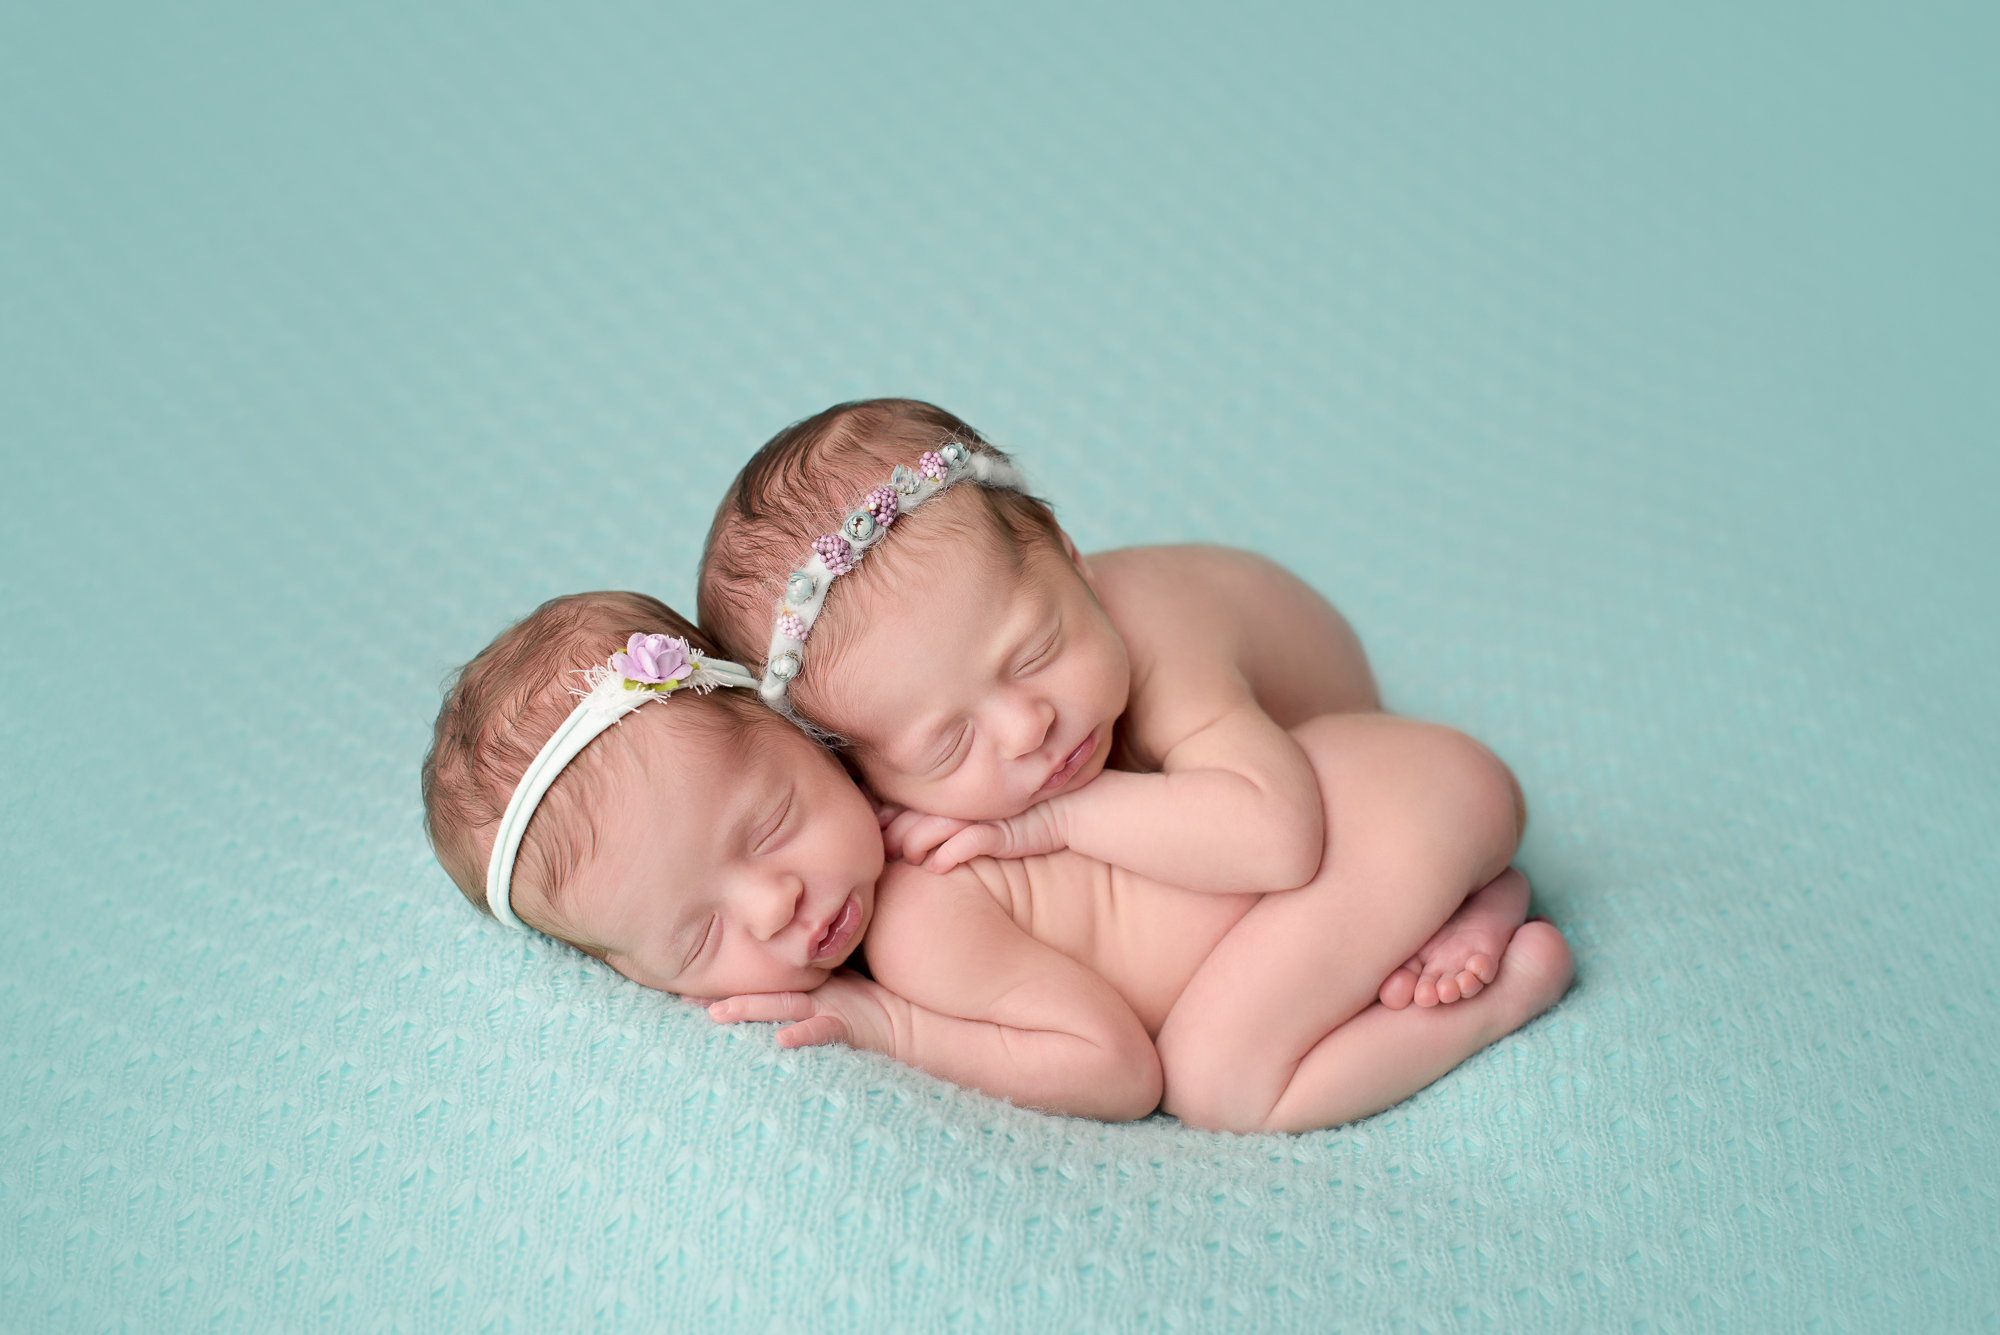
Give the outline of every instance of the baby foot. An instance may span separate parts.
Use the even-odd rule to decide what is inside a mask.
[[[1402,1009],[1414,1001],[1420,1008],[1449,1003],[1475,995],[1497,976],[1500,959],[1526,915],[1530,888],[1525,876],[1511,868],[1471,895],[1413,957],[1388,976],[1377,995],[1385,1008]]]
[[[1490,1009],[1497,1001],[1500,1013],[1492,1017],[1497,1033],[1510,1032],[1552,1006],[1567,990],[1575,975],[1573,957],[1564,937],[1547,919],[1537,917],[1520,926],[1506,947],[1500,972],[1502,976],[1479,1009]]]

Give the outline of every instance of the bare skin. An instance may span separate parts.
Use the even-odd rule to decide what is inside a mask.
[[[845,610],[822,667],[812,657],[795,693],[817,721],[855,742],[850,754],[873,793],[896,808],[884,832],[893,854],[944,869],[975,856],[1016,857],[1070,848],[1126,868],[1209,893],[1259,893],[1302,885],[1318,866],[1325,832],[1308,762],[1286,729],[1310,716],[1380,707],[1365,656],[1346,621],[1296,577],[1253,555],[1205,546],[1134,549],[1089,560],[1044,538],[1011,551],[973,535],[940,539],[915,529],[909,542],[887,542],[838,588]]]
[[[1257,896],[1181,889],[1068,851],[1003,862],[984,858],[940,876],[902,862],[885,868],[868,804],[830,755],[774,716],[724,745],[668,704],[636,713],[595,742],[593,839],[558,901],[532,883],[516,883],[515,907],[529,923],[596,943],[610,965],[647,986],[720,1000],[710,1010],[716,1020],[791,1019],[783,1045],[839,1041],[874,1048],[945,1078],[1044,1109],[1107,1119],[1134,1118],[1162,1105],[1193,1125],[1234,1130],[1301,1130],[1345,1122],[1396,1102],[1553,1002],[1568,980],[1568,954],[1553,929],[1530,923],[1505,944],[1494,979],[1477,998],[1451,1007],[1390,1009],[1371,1001],[1377,983],[1456,909],[1471,882],[1520,883],[1504,866],[1518,832],[1510,781],[1490,753],[1450,730],[1369,713],[1320,718],[1296,730],[1331,831],[1320,868],[1305,887]],[[865,936],[875,982],[839,968]]]
[[[1530,890],[1524,877],[1513,873],[1501,876],[1473,894],[1419,950],[1384,981],[1378,996],[1383,1004],[1395,1010],[1412,1003],[1425,1008],[1474,996],[1495,980],[1506,944],[1525,919]]]
[[[1192,1125],[1238,1131],[1296,1131],[1341,1124],[1397,1102],[1554,1002],[1571,978],[1569,951],[1553,928],[1537,922],[1514,931],[1479,999],[1450,1007],[1391,1009],[1374,1000],[1381,979],[1424,943],[1477,882],[1525,895],[1525,880],[1505,867],[1518,833],[1506,772],[1478,745],[1447,730],[1375,714],[1315,719],[1296,733],[1316,772],[1332,832],[1322,864],[1305,887],[1258,896],[1205,894],[1165,884],[1068,851],[1007,861],[979,860],[941,875],[901,862],[885,869],[865,950],[875,981],[840,974],[817,991],[731,997],[710,1009],[717,1021],[791,1020],[779,1039],[788,1046],[839,1041],[874,1048],[996,1094],[1019,1098],[1031,1084],[1045,1106],[1074,1111],[1075,1099],[1093,1100],[1094,1116],[1139,1115],[1157,1103]],[[1135,1027],[1155,1041],[1157,1075],[1132,1062],[1130,1042],[1102,1042],[1102,1058],[1080,1046],[1056,1080],[1004,1041],[984,1047],[985,1069],[971,1070],[959,1051],[923,1050],[924,1017],[941,1015],[1011,1030],[1081,1027],[1102,1036]],[[1108,985],[1094,994],[1076,986],[1080,975]]]
[[[1218,893],[1258,893],[1300,885],[1318,864],[1333,807],[1323,809],[1306,759],[1290,730],[1316,716],[1379,712],[1380,696],[1359,639],[1337,611],[1299,578],[1254,554],[1207,546],[1144,547],[1084,557],[1030,548],[1018,565],[961,539],[947,568],[919,533],[908,545],[885,544],[845,596],[857,600],[859,633],[835,659],[839,679],[870,682],[867,692],[823,684],[811,698],[822,720],[859,743],[854,753],[865,779],[887,801],[880,811],[887,853],[943,871],[977,854],[1011,859],[1068,847],[1182,887]],[[1449,1005],[1493,981],[1504,944],[1526,916],[1526,894],[1497,886],[1403,960],[1379,991],[1388,1007]],[[956,596],[939,598],[927,589],[946,567]]]

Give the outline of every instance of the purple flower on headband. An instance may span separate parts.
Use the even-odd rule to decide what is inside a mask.
[[[898,516],[900,498],[892,486],[879,486],[868,493],[863,502],[863,508],[874,517],[884,529],[892,524]]]
[[[629,639],[626,651],[614,654],[611,660],[611,667],[628,680],[651,685],[675,682],[689,675],[692,664],[691,648],[685,639],[661,634],[645,634],[635,633]]]
[[[779,634],[788,639],[796,641],[803,641],[806,634],[806,628],[801,618],[791,613],[785,613],[778,618],[776,623]]]
[[[838,535],[823,535],[813,540],[813,550],[822,558],[830,573],[835,576],[843,575],[851,570],[854,564],[851,546],[845,538]]]
[[[947,471],[943,457],[935,451],[926,451],[920,456],[919,467],[924,476],[934,481],[943,481]]]

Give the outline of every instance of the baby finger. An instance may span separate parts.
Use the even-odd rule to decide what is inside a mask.
[[[820,1014],[801,1022],[788,1025],[777,1032],[777,1041],[781,1047],[790,1048],[824,1045],[846,1041],[846,1026],[833,1014]]]
[[[998,826],[983,823],[967,826],[944,841],[925,865],[934,873],[943,874],[964,863],[978,857],[997,853],[1005,840]]]
[[[708,1007],[710,1018],[718,1023],[733,1023],[807,1020],[815,1015],[817,1008],[809,994],[800,992],[745,994],[723,999]]]
[[[916,865],[934,850],[971,824],[954,818],[907,812],[890,826],[889,836],[897,841],[900,857]]]
[[[910,844],[912,830],[927,818],[924,813],[916,812],[905,809],[897,812],[883,827],[885,853],[892,858],[904,856]]]

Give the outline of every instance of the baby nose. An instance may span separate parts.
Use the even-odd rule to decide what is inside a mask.
[[[784,931],[795,920],[804,891],[803,881],[791,874],[778,874],[766,878],[753,888],[745,914],[745,924],[759,940],[768,941]]]
[[[1054,705],[1041,697],[1022,693],[1007,701],[999,721],[999,740],[1009,760],[1031,755],[1044,746],[1055,717]]]

